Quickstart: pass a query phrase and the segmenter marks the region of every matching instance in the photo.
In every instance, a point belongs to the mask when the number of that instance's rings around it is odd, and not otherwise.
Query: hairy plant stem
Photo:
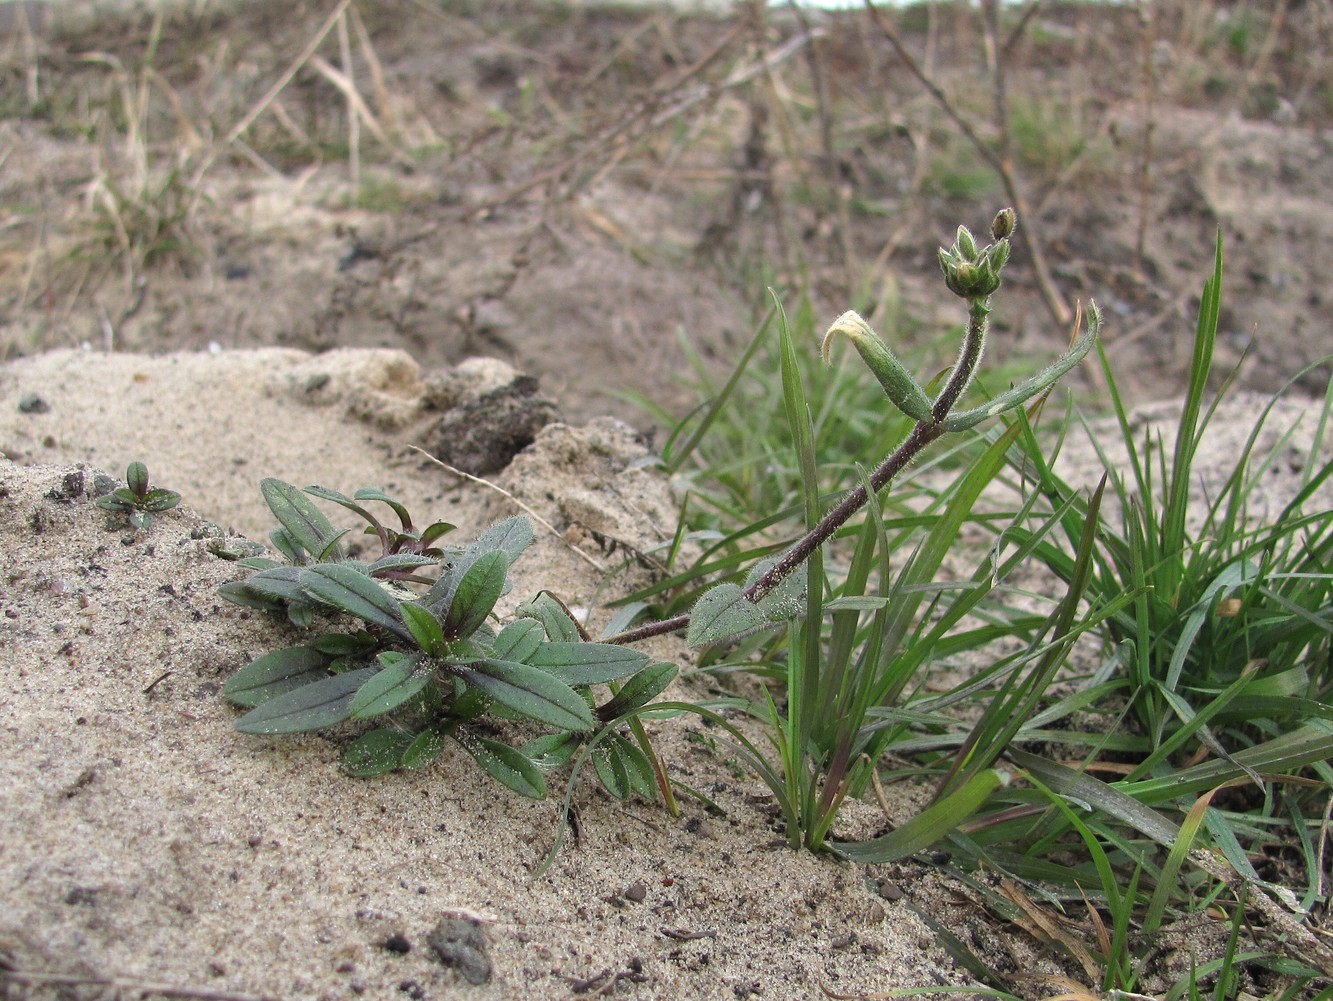
[[[877,494],[929,445],[945,433],[943,423],[971,381],[982,355],[990,310],[990,296],[969,299],[969,321],[958,361],[933,406],[931,421],[919,421],[905,439],[870,475],[869,484]],[[742,593],[747,600],[756,602],[769,593],[804,562],[867,503],[868,495],[865,486],[856,486],[764,574]],[[684,614],[624,631],[601,641],[613,644],[626,644],[673,632],[689,626],[691,613]]]

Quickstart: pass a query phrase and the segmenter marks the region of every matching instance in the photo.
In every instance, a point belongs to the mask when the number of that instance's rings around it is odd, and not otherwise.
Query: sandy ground
[[[320,356],[274,350],[144,356],[55,351],[0,368],[0,449],[27,464],[0,460],[0,707],[6,752],[0,760],[0,955],[18,971],[138,986],[149,983],[205,992],[167,996],[298,998],[560,998],[598,991],[639,998],[800,998],[969,981],[940,950],[917,912],[963,921],[970,906],[922,866],[861,867],[786,849],[764,788],[686,736],[697,723],[658,723],[660,746],[677,777],[716,798],[728,815],[714,818],[688,800],[679,820],[650,803],[617,804],[587,783],[576,796],[578,835],[545,877],[533,876],[556,830],[558,803],[525,801],[485,778],[459,750],[420,772],[361,782],[341,774],[338,736],[277,740],[239,735],[217,690],[232,672],[263,650],[295,641],[292,627],[218,600],[216,586],[245,573],[211,555],[208,521],[260,538],[271,524],[256,487],[264,474],[350,489],[381,484],[416,512],[457,522],[465,536],[514,511],[512,500],[449,475],[407,448],[441,418],[426,401],[450,396],[459,405],[514,375],[500,363],[476,363],[427,378],[400,352],[351,350]],[[549,586],[573,605],[592,603],[601,574],[568,545],[578,539],[604,567],[617,561],[593,546],[591,531],[646,548],[674,526],[674,503],[663,480],[633,464],[645,452],[628,427],[603,419],[581,429],[553,424],[495,480],[555,524],[516,566],[516,597]],[[90,497],[98,468],[117,472],[141,457],[160,484],[182,491],[186,503],[135,538],[113,528]],[[492,972],[480,986],[442,964],[426,939],[443,918],[477,919]],[[1235,455],[1236,435],[1256,410],[1245,397],[1220,420],[1213,465]],[[995,950],[1016,970],[1043,969],[1021,934]],[[842,829],[863,834],[885,822],[877,807],[851,803]],[[103,986],[24,988],[19,997],[97,997]],[[920,790],[892,789],[894,822],[907,818]],[[683,646],[662,639],[650,652],[689,666]],[[1071,446],[1068,469],[1091,476],[1097,467]],[[1295,403],[1275,415],[1277,429],[1301,414]],[[1294,470],[1275,472],[1274,499]]]
[[[351,488],[381,482],[413,510],[455,520],[467,534],[514,510],[500,495],[459,481],[404,449],[404,435],[347,414],[382,389],[382,373],[404,359],[387,351],[334,355],[343,396],[312,407],[300,389],[323,360],[288,350],[146,357],[65,352],[11,363],[0,374],[0,435],[6,451],[59,464],[0,465],[0,640],[5,753],[0,796],[0,945],[18,970],[142,981],[269,998],[397,997],[564,997],[578,992],[579,981],[611,971],[592,986],[635,997],[810,997],[824,984],[841,991],[959,981],[908,904],[884,899],[872,872],[790,851],[777,841],[760,787],[682,737],[690,724],[662,725],[664,750],[681,776],[725,804],[729,816],[715,819],[689,803],[678,821],[651,803],[615,804],[589,786],[577,798],[579,837],[543,879],[532,875],[554,835],[559,805],[522,800],[483,777],[459,751],[420,773],[366,783],[341,774],[336,740],[260,740],[238,734],[217,689],[234,670],[265,649],[294,642],[291,628],[218,600],[215,587],[244,573],[209,554],[200,517],[259,536],[271,524],[256,488],[262,474]],[[586,526],[640,544],[674,524],[670,497],[659,478],[625,466],[643,452],[625,427],[602,421],[585,430],[552,427],[498,480],[564,528],[574,511]],[[93,466],[118,470],[133,456],[143,457],[157,481],[183,492],[187,504],[127,543],[92,502]],[[590,599],[599,576],[560,539],[544,532],[518,569],[517,594],[551,586],[573,605]],[[435,959],[426,935],[448,914],[479,915],[494,973],[475,988]],[[44,414],[22,414],[18,400],[35,392],[50,407]],[[654,655],[685,660],[681,646],[663,641]],[[383,947],[396,934],[413,946],[405,955]]]

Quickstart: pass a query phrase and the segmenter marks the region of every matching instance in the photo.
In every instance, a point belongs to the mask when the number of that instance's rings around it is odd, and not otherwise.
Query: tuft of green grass
[[[1231,383],[1209,394],[1224,272],[1220,238],[1201,304],[1188,387],[1174,435],[1136,429],[1104,352],[1099,352],[1116,417],[1110,436],[1070,409],[1039,428],[1040,405],[1008,411],[990,431],[956,435],[952,477],[903,477],[883,504],[866,470],[826,452],[817,430],[827,391],[846,402],[829,428],[867,427],[888,408],[873,393],[869,416],[856,388],[805,380],[793,331],[810,332],[801,310],[791,325],[779,311],[777,382],[746,374],[765,349],[752,343],[732,376],[668,441],[669,466],[712,504],[685,508],[678,540],[701,526],[710,544],[700,560],[639,601],[677,594],[693,606],[692,638],[722,642],[699,660],[719,677],[744,670],[762,682],[761,695],[676,706],[718,722],[731,752],[770,786],[785,816],[790,843],[870,862],[900,857],[942,840],[949,848],[948,872],[978,895],[997,919],[1036,928],[1092,996],[1150,990],[1165,997],[1232,997],[1243,983],[1280,998],[1329,997],[1323,953],[1298,916],[1325,899],[1322,846],[1333,779],[1333,510],[1321,503],[1333,470],[1323,456],[1333,408],[1333,384],[1307,416],[1315,431],[1309,455],[1291,457],[1289,432],[1259,447],[1277,396],[1260,414],[1219,488],[1200,491],[1200,443]],[[860,844],[835,839],[837,808],[876,781],[910,779],[933,782],[934,796],[923,811],[887,835]],[[821,510],[859,482],[866,496],[865,517],[845,526],[788,581],[741,615],[733,611],[788,547],[794,517],[812,525]],[[1172,982],[1147,968],[1157,937],[1174,923],[1225,914],[1228,934],[1203,940],[1189,974]],[[1054,470],[1064,441],[1079,426],[1089,433],[1108,471],[1097,486],[1064,481]],[[942,585],[936,573],[968,529],[987,542],[970,578]],[[940,941],[998,997],[1015,986],[940,926]],[[1294,497],[1266,514],[1266,484],[1279,461],[1302,469]],[[1048,597],[1017,588],[1016,573],[1035,568],[1061,585]],[[1256,916],[1287,939],[1280,952],[1252,937]],[[975,666],[948,684],[936,669],[961,659]],[[882,389],[894,398],[897,372],[872,364]],[[748,378],[762,389],[750,403],[734,406]],[[703,587],[718,574],[733,574],[729,590]],[[1003,484],[1020,500],[1007,506],[990,490]],[[826,462],[838,491],[820,492]],[[784,422],[765,409],[781,393]],[[998,875],[999,883],[974,876],[978,866]],[[753,633],[731,636],[742,619]]]

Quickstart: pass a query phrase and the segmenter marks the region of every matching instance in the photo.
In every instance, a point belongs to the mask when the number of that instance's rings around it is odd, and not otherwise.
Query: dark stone
[[[444,965],[455,969],[469,984],[478,985],[489,982],[492,972],[492,966],[488,954],[485,936],[478,922],[469,918],[456,916],[445,916],[427,937],[428,943],[435,951]]]
[[[637,881],[626,888],[623,894],[625,899],[632,902],[642,902],[646,899],[647,893],[646,885],[641,881]]]
[[[410,942],[405,936],[400,933],[394,933],[384,940],[381,947],[388,951],[399,954],[404,954],[409,953],[412,947]]]
[[[79,468],[62,475],[58,483],[46,494],[47,498],[59,502],[67,502],[75,500],[83,494],[85,481],[83,471]]]
[[[18,409],[21,413],[30,414],[41,414],[50,411],[50,406],[41,397],[36,394],[29,394],[22,396],[18,404]]]
[[[448,411],[425,436],[425,447],[430,453],[450,465],[476,476],[485,476],[505,468],[519,452],[533,442],[538,432],[547,425],[561,419],[556,403],[537,394],[537,379],[523,375],[507,385]]]

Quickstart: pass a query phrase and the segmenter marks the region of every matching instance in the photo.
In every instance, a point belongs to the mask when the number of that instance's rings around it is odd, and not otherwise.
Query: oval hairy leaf
[[[363,572],[347,564],[325,564],[302,570],[299,579],[301,589],[312,597],[366,621],[389,630],[404,639],[411,639],[411,634],[401,619],[401,608],[398,602],[377,583]]]
[[[572,686],[581,686],[604,683],[626,677],[638,671],[647,663],[648,656],[641,652],[619,645],[559,641],[541,644],[526,662],[533,666],[542,668]]]
[[[545,638],[544,631],[540,623],[532,619],[517,619],[504,627],[496,638],[494,644],[494,652],[497,659],[514,661],[526,663],[541,645]]]
[[[585,731],[593,728],[592,713],[584,699],[568,685],[540,669],[512,661],[487,660],[455,668],[460,677],[497,702],[524,716],[560,729]]]
[[[473,564],[487,554],[498,551],[505,554],[506,565],[512,564],[531,542],[533,537],[531,524],[525,517],[515,516],[497,523],[486,530],[463,551],[425,596],[423,602],[431,607],[451,607],[458,586]]]
[[[401,756],[401,766],[406,769],[414,769],[426,766],[436,759],[444,746],[444,738],[439,729],[435,727],[429,727],[416,736]]]
[[[302,492],[290,484],[275,478],[266,478],[261,481],[260,489],[266,503],[291,540],[302,550],[311,554],[321,554],[339,534],[327,518]],[[342,559],[341,549],[335,548],[330,554],[331,559]]]
[[[472,737],[460,736],[460,742],[482,768],[494,778],[515,792],[536,799],[544,799],[547,793],[545,778],[537,767],[519,751],[503,743]]]
[[[567,763],[580,746],[581,740],[576,734],[564,732],[544,735],[528,742],[521,750],[525,757],[529,758],[536,766],[544,771],[551,771],[557,769]]]
[[[701,647],[740,635],[765,625],[765,618],[759,609],[743,595],[742,589],[734,583],[723,583],[705,592],[694,606],[687,635],[687,644],[692,647]]]
[[[249,707],[257,706],[271,699],[330,676],[328,666],[334,657],[311,647],[299,646],[271,651],[246,665],[223,685],[222,694],[232,702]]]
[[[419,693],[430,680],[431,671],[422,669],[418,658],[410,656],[391,660],[358,690],[349,707],[350,718],[365,719],[391,711]]]
[[[665,690],[676,677],[678,670],[674,664],[662,662],[651,665],[627,680],[619,692],[610,700],[598,709],[597,714],[600,719],[609,721],[645,704]]]
[[[520,604],[515,612],[520,616],[533,619],[541,623],[548,638],[553,641],[578,642],[581,638],[577,624],[571,618],[567,609],[552,595],[544,591],[533,598]]]
[[[434,614],[426,608],[414,602],[404,602],[400,607],[404,622],[411,633],[418,646],[428,654],[435,656],[440,655],[445,645],[445,639],[441,624]]]
[[[352,777],[370,777],[391,772],[402,766],[404,755],[414,741],[415,734],[385,728],[369,731],[346,748],[343,755],[343,768]]]
[[[438,561],[430,557],[408,553],[397,553],[388,555],[376,560],[369,565],[368,571],[372,574],[393,570],[407,570],[437,565]]]
[[[247,581],[233,581],[219,585],[218,594],[226,600],[244,607],[256,608],[268,611],[280,611],[283,607],[283,602],[263,593],[250,588]]]
[[[254,574],[243,583],[249,592],[282,602],[308,603],[307,597],[301,590],[299,583],[300,567],[281,565]]]
[[[605,788],[617,799],[623,801],[636,793],[652,798],[655,787],[655,778],[651,764],[639,748],[618,734],[611,734],[604,738],[593,750],[592,755],[596,771]]]
[[[372,669],[361,669],[326,678],[271,699],[252,710],[236,722],[236,728],[239,732],[258,734],[279,734],[309,731],[342,722],[348,718],[351,702],[356,691],[377,672]]]
[[[503,591],[510,559],[504,552],[497,549],[479,556],[465,572],[453,592],[452,599],[444,620],[444,633],[450,637],[469,637],[487,618]]]

